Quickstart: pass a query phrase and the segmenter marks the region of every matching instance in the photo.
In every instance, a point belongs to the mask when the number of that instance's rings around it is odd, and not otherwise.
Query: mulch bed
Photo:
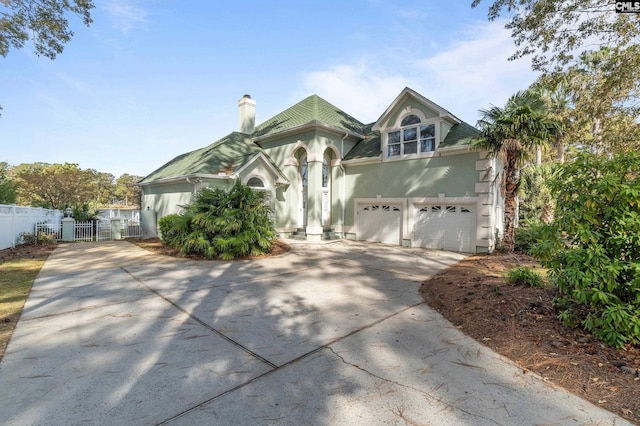
[[[507,284],[503,277],[505,271],[517,266],[533,266],[538,264],[529,256],[495,253],[470,257],[422,284],[421,293],[425,301],[466,334],[499,353],[509,358],[524,369],[533,372],[597,405],[636,423],[640,422],[640,347],[630,345],[620,350],[608,347],[580,328],[574,329],[563,326],[552,303],[554,288],[533,288],[528,286]]]
[[[200,255],[183,255],[176,249],[165,245],[160,238],[141,239],[137,238],[131,238],[126,240],[139,246],[140,247],[158,254],[176,257],[180,257],[195,260],[206,260],[210,261],[212,260]],[[237,260],[255,259],[280,255],[290,251],[291,247],[287,244],[279,240],[274,240],[272,251],[268,254],[258,256],[242,258]]]

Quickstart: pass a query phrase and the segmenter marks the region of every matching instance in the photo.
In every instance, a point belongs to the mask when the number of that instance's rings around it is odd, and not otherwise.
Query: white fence
[[[142,236],[141,223],[125,219],[121,219],[112,224],[112,220],[107,220],[80,222],[72,222],[73,228],[71,237],[75,241],[99,241],[110,240],[114,238],[133,238]],[[57,241],[63,241],[63,224],[59,222],[57,223],[39,223],[35,225],[35,231],[36,235],[41,236],[47,235],[49,239]]]
[[[111,221],[109,220],[101,220],[96,223],[96,241],[112,240],[112,236]]]
[[[37,223],[35,226],[35,235],[40,239],[60,241],[62,240],[62,222],[56,223]]]
[[[59,224],[63,214],[60,210],[56,210],[12,205],[4,205],[0,204],[0,249],[4,249],[14,247],[18,242],[21,233],[34,233],[34,228],[36,223],[48,222],[54,224]]]
[[[74,222],[74,241],[94,241],[94,222],[90,221],[85,222]]]
[[[142,228],[141,224],[139,220],[131,220],[125,219],[122,221],[121,238],[142,238]]]

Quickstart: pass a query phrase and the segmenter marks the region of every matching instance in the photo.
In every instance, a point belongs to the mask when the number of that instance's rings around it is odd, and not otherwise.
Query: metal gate
[[[74,222],[73,227],[73,235],[74,241],[102,241],[111,240],[115,238],[140,238],[142,235],[142,228],[140,222],[122,218],[118,221],[105,220],[81,222]],[[35,224],[35,236],[46,236],[51,239],[58,241],[63,241],[62,223],[54,224],[45,222]],[[119,225],[120,226],[119,235],[114,235],[113,228]]]
[[[97,221],[96,226],[96,241],[112,240],[111,224],[110,220],[103,221]]]

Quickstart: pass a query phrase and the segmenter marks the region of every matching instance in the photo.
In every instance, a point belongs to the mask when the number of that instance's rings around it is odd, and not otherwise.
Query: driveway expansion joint
[[[504,426],[494,420],[483,417],[469,411],[448,403],[441,398],[437,398],[425,391],[399,382],[385,378],[368,370],[360,365],[349,362],[341,355],[335,351],[332,347],[328,346],[326,347],[344,364],[355,368],[376,379],[404,388],[417,392],[425,396],[429,400],[436,401],[441,404],[442,404],[451,409],[457,411],[464,413],[469,416],[487,421],[491,421],[497,425]],[[505,404],[504,409],[510,417],[510,414]],[[399,413],[403,420],[408,421],[406,418]]]
[[[483,349],[430,309],[418,295],[416,283],[460,259],[460,254],[409,249],[343,240],[321,250],[315,245],[292,245],[291,252],[278,258],[230,264],[219,262],[167,262],[171,258],[155,257],[126,241],[67,246],[53,253],[36,280],[25,306],[26,316],[19,321],[0,370],[0,410],[0,424],[19,426],[26,424],[238,424],[273,423],[310,424],[408,424],[416,426],[426,421],[438,424],[480,424],[486,426],[508,424],[630,424],[623,419],[543,382],[539,376],[528,374],[490,350]],[[296,305],[309,301],[309,310],[298,310]],[[230,289],[210,291],[222,282]],[[60,315],[60,310],[74,310],[69,316]],[[72,277],[69,271],[89,271]],[[28,316],[42,315],[32,322]],[[243,286],[254,281],[259,285]]]
[[[215,334],[221,337],[227,341],[245,352],[256,359],[266,364],[273,369],[278,369],[277,365],[269,361],[238,342],[230,338],[193,314],[167,298],[158,291],[149,286],[125,268],[123,266],[121,269],[139,283],[153,293],[179,310],[187,315],[193,320]]]

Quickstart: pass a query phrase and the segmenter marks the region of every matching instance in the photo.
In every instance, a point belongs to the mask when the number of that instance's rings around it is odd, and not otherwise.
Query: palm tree
[[[566,130],[572,125],[571,120],[571,115],[573,108],[570,99],[571,96],[570,85],[566,77],[557,78],[559,77],[550,76],[539,81],[534,88],[528,90],[535,90],[546,103],[547,111],[549,117],[561,123],[563,129]],[[556,151],[556,161],[560,163],[564,163],[566,154],[565,140],[566,132],[558,132],[554,137],[550,144]],[[539,158],[542,147],[537,147],[537,154]],[[541,162],[537,159],[536,164],[540,166]]]
[[[503,108],[493,106],[486,110],[480,110],[481,118],[478,122],[481,133],[473,142],[473,148],[480,150],[487,150],[492,157],[498,157],[504,165],[502,182],[504,197],[504,236],[503,243],[506,250],[510,252],[514,250],[515,223],[518,207],[517,196],[520,184],[520,170],[529,158],[531,152],[539,146],[543,147],[548,145],[548,140],[560,134],[562,127],[560,122],[549,117],[546,104],[539,94],[526,89],[511,96]]]

